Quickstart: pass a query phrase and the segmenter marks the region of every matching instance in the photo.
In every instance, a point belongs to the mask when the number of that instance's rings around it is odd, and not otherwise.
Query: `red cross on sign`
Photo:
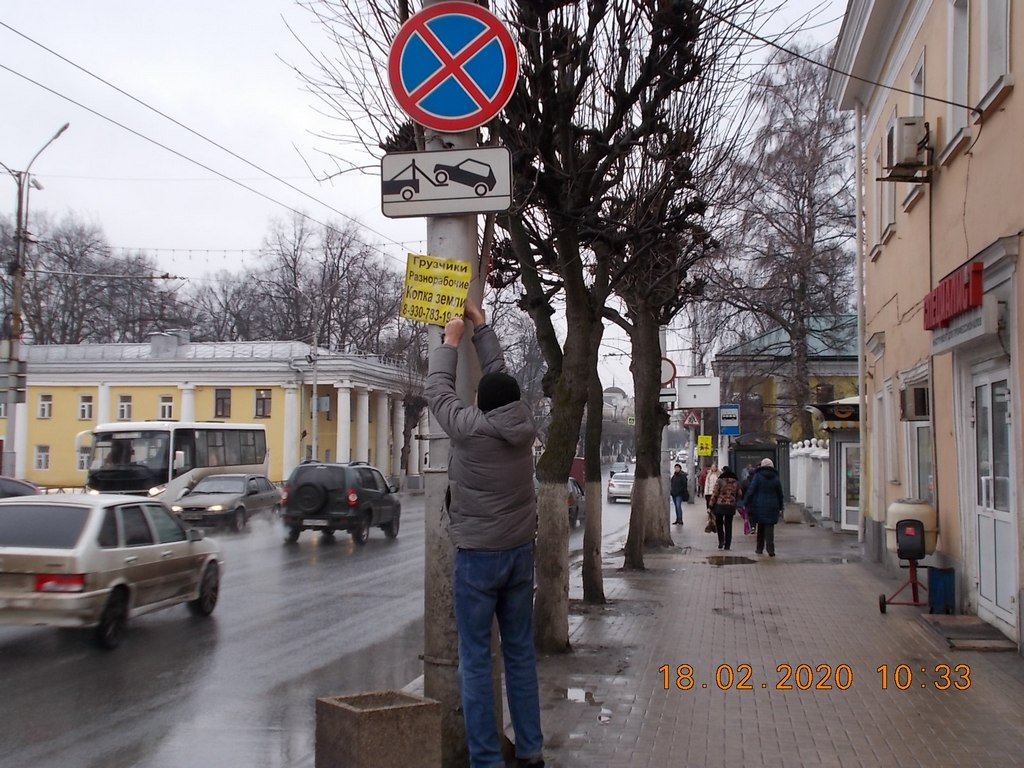
[[[412,119],[424,126],[442,132],[454,133],[471,130],[488,122],[504,108],[514,91],[518,75],[518,61],[513,37],[499,19],[483,7],[470,2],[454,1],[431,5],[410,17],[400,29],[389,51],[388,68],[389,82],[399,104]]]

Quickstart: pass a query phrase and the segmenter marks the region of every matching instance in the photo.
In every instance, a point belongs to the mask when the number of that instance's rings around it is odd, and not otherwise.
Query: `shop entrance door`
[[[840,487],[841,499],[841,516],[840,526],[842,530],[858,530],[860,522],[860,496],[861,452],[859,443],[843,443],[841,447]]]
[[[1017,578],[1017,525],[1013,514],[1016,485],[1011,469],[1013,465],[1010,401],[1007,371],[1003,369],[975,376],[973,380],[974,393],[975,527],[979,581],[979,616],[993,623],[1015,638],[1017,633],[1016,604]]]

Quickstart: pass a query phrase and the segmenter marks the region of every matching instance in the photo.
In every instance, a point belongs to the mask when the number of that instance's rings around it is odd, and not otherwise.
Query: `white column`
[[[423,457],[423,453],[426,449],[425,446],[426,440],[419,439],[420,435],[426,435],[423,417],[421,417],[413,427],[411,434],[411,441],[408,459],[407,474],[410,476],[418,476],[422,473],[424,464]]]
[[[110,385],[105,383],[100,383],[98,386],[96,402],[96,424],[107,423],[110,421],[111,404],[110,401]]]
[[[428,463],[429,440],[425,439],[417,440],[417,462],[418,466],[421,470],[425,468]],[[425,438],[429,433],[429,413],[428,409],[424,408],[421,414],[418,429],[418,433]]]
[[[351,382],[344,381],[336,384],[338,406],[337,411],[336,461],[343,463],[351,462],[351,424],[352,414],[351,391]]]
[[[195,421],[195,385],[191,384],[182,384],[178,386],[181,391],[181,421]]]
[[[355,387],[355,394],[354,420],[355,424],[355,446],[352,460],[359,461],[368,461],[369,443],[369,390],[364,387]]]
[[[386,391],[381,390],[376,393],[376,407],[374,421],[376,439],[373,460],[374,464],[378,467],[385,476],[389,476],[389,431],[391,427],[389,415],[389,397]]]
[[[392,401],[392,426],[391,430],[392,450],[391,475],[396,478],[402,477],[401,457],[404,440],[404,400],[397,398]]]
[[[298,464],[300,451],[299,438],[301,427],[299,416],[300,396],[299,388],[294,384],[284,384],[284,417],[282,443],[280,450],[281,468],[281,478],[271,478],[271,480],[283,480],[289,476],[293,468]],[[273,464],[275,457],[271,448],[271,464]]]

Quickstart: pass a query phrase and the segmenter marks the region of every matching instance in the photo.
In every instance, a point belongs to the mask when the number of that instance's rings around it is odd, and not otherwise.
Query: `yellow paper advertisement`
[[[697,438],[697,455],[707,457],[711,456],[713,452],[713,443],[711,435],[699,435]]]
[[[443,327],[451,318],[462,315],[465,300],[468,294],[471,276],[471,266],[468,262],[452,259],[445,259],[409,253],[406,276],[400,311],[400,317]]]

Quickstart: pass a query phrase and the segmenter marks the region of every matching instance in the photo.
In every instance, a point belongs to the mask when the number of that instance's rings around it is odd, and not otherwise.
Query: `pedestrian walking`
[[[715,519],[719,545],[719,549],[730,550],[732,541],[732,533],[733,521],[736,511],[737,501],[740,497],[739,483],[735,474],[725,465],[719,475],[711,500],[711,505]]]
[[[743,499],[755,472],[754,464],[748,463],[744,469],[740,483],[740,496],[737,511],[744,520],[744,533],[748,535],[756,533],[756,525],[750,517],[749,513],[745,506]]]
[[[507,373],[501,346],[482,309],[467,300],[464,317],[474,324],[473,338],[483,375],[479,382],[476,406],[464,404],[455,393],[458,347],[466,329],[463,317],[447,323],[442,345],[431,353],[425,395],[432,413],[451,440],[446,500],[450,534],[457,550],[454,568],[454,608],[458,631],[459,681],[471,768],[504,768],[496,716],[491,659],[491,626],[496,616],[504,665],[507,701],[515,737],[515,751],[520,766],[543,767],[544,761],[533,625],[534,549],[537,521],[532,450],[537,430],[529,407],[522,401],[517,381]]]
[[[719,469],[717,463],[712,463],[709,468],[701,485],[706,504],[706,509],[710,512],[712,511],[711,500],[719,475]]]
[[[688,476],[683,470],[682,465],[678,463],[674,465],[674,472],[670,479],[670,495],[674,505],[675,515],[675,525],[683,525],[683,503],[688,502],[689,498],[688,485]]]
[[[756,525],[756,554],[763,554],[766,549],[770,557],[775,557],[774,529],[783,510],[785,501],[781,481],[771,458],[764,458],[755,472],[742,501],[751,519]]]

